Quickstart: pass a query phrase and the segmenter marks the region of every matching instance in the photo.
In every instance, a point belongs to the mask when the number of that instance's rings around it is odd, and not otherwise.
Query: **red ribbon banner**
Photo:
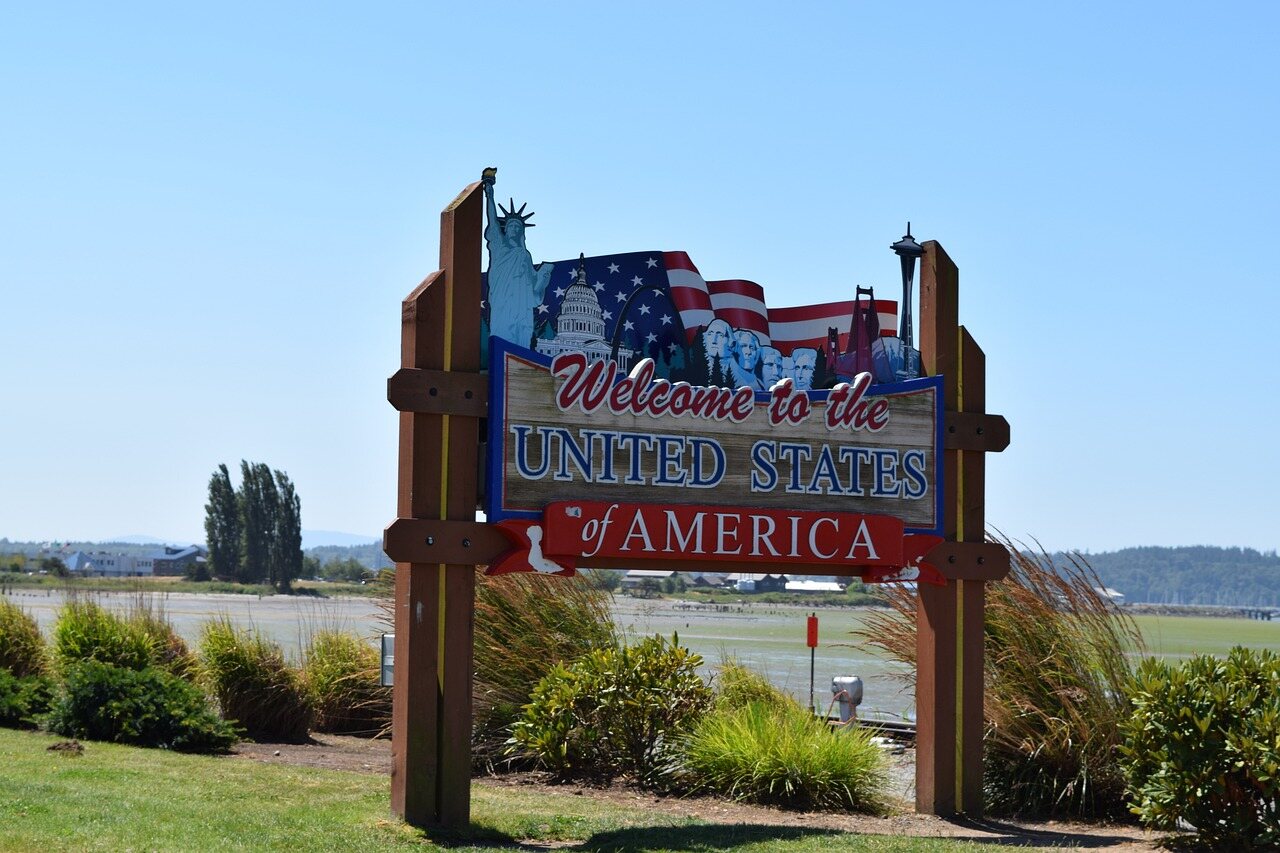
[[[648,562],[674,559],[775,565],[814,564],[860,568],[865,582],[920,581],[945,584],[943,577],[922,559],[942,538],[934,536],[905,534],[902,520],[890,516],[714,506],[694,506],[585,501],[558,501],[545,506],[542,521],[505,521],[498,523],[515,546],[489,567],[488,575],[530,571],[571,576],[579,561],[603,558]]]

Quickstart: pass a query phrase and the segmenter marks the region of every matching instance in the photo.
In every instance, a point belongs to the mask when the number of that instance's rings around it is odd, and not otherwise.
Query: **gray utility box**
[[[833,678],[831,687],[833,695],[839,707],[840,722],[844,724],[856,719],[856,707],[861,703],[863,696],[863,683],[860,677],[854,676],[841,676]]]
[[[394,662],[394,634],[381,634],[381,675],[380,682],[381,686],[393,686]]]

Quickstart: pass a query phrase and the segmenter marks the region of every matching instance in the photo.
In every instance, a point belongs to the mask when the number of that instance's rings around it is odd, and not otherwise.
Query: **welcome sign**
[[[943,394],[940,378],[919,378],[919,354],[892,327],[900,306],[859,287],[857,300],[791,308],[769,308],[760,285],[744,280],[704,280],[684,252],[636,252],[535,264],[525,242],[533,213],[495,205],[496,172],[485,172],[489,264],[480,312],[489,374],[486,513],[518,546],[489,570],[571,573],[576,566],[641,560],[754,562],[874,570],[914,569],[943,526],[940,464]],[[903,300],[904,329],[910,329],[910,304]]]

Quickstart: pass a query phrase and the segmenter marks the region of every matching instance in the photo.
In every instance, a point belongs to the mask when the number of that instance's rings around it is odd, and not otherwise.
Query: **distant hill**
[[[363,546],[379,542],[381,537],[354,534],[336,531],[302,529],[302,543],[304,550],[329,546]]]
[[[1275,551],[1261,552],[1252,549],[1204,546],[1165,547],[1149,546],[1082,555],[1106,586],[1122,592],[1129,603],[1179,604],[1280,607],[1280,558]]]

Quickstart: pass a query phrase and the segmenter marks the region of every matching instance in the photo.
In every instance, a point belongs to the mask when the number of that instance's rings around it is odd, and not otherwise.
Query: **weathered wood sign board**
[[[564,355],[552,360],[497,340],[491,362],[487,515],[492,520],[540,517],[546,504],[561,499],[715,505],[877,514],[898,517],[911,532],[938,533],[941,527],[941,487],[937,453],[943,438],[939,379],[925,379],[885,386],[842,385],[833,390],[798,392],[783,382],[771,393],[696,386],[652,378],[652,364],[643,362],[627,376],[617,376],[612,364]]]

